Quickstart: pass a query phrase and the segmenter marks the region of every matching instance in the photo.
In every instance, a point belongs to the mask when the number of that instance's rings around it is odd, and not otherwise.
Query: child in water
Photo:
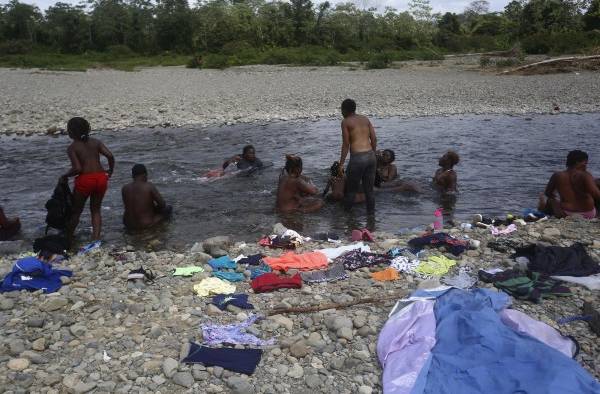
[[[278,211],[283,213],[296,212],[308,213],[317,211],[323,206],[323,202],[320,198],[316,197],[318,190],[308,178],[302,175],[303,164],[301,157],[290,155],[286,155],[286,164],[280,176],[277,194],[276,207]]]
[[[444,194],[457,192],[457,175],[453,167],[458,164],[460,160],[459,155],[453,151],[448,151],[439,159],[438,163],[440,167],[435,173],[433,177],[433,184],[440,192]]]
[[[76,117],[69,120],[67,127],[68,136],[73,140],[67,151],[72,167],[60,178],[60,182],[67,182],[69,177],[75,176],[72,215],[67,227],[67,237],[70,244],[87,200],[89,197],[93,231],[92,236],[93,242],[100,239],[102,222],[101,213],[101,205],[108,186],[108,181],[114,171],[115,161],[113,155],[101,141],[89,137],[90,125],[84,118]],[[100,161],[101,154],[108,160],[109,169],[105,170]]]

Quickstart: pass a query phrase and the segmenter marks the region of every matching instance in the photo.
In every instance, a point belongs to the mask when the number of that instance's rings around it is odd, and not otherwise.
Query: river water
[[[113,151],[118,163],[103,206],[103,239],[117,243],[143,243],[155,237],[168,247],[180,248],[213,235],[232,235],[252,242],[260,235],[269,233],[274,223],[280,221],[308,235],[320,231],[334,231],[341,234],[366,223],[364,206],[358,206],[350,216],[337,205],[328,204],[321,212],[282,218],[274,212],[277,180],[287,152],[303,156],[305,172],[321,190],[326,184],[329,165],[339,158],[340,134],[339,120],[326,119],[313,122],[285,122],[260,125],[240,125],[204,128],[166,129],[143,129],[103,132],[96,135]],[[390,148],[396,151],[396,162],[401,178],[411,180],[421,185],[425,192],[419,195],[384,193],[378,194],[375,229],[393,232],[431,222],[438,202],[429,184],[439,156],[449,149],[455,149],[462,159],[457,167],[460,193],[455,211],[456,219],[465,219],[476,213],[499,215],[535,206],[539,194],[553,171],[562,169],[569,150],[579,148],[590,154],[589,170],[596,175],[600,174],[600,113],[576,114],[513,116],[465,116],[374,119],[380,148]],[[0,138],[0,203],[8,214],[22,217],[25,238],[34,238],[44,225],[45,201],[49,198],[58,178],[69,167],[66,150],[70,141],[67,136],[4,137]],[[130,180],[131,166],[141,162],[148,167],[150,178],[175,210],[173,221],[158,231],[139,236],[126,234],[121,223],[122,207],[120,187]],[[274,165],[249,176],[236,176],[204,183],[200,178],[205,171],[219,166],[223,159],[241,152],[241,148],[249,143],[256,147],[258,157]],[[81,240],[86,240],[90,232],[89,212],[85,210],[78,230]]]

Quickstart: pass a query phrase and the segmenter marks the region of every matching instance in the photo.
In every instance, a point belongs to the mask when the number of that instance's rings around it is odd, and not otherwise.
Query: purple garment
[[[217,325],[209,324],[201,326],[204,342],[205,345],[212,346],[223,344],[265,346],[271,345],[275,343],[275,339],[263,340],[251,334],[245,332],[245,329],[254,323],[259,317],[258,315],[251,315],[247,320],[239,324],[221,325]]]
[[[382,329],[379,336],[377,346],[377,354],[383,369],[383,388],[385,393],[404,394],[410,394],[422,369],[430,357],[431,351],[436,342],[436,321],[433,310],[435,300],[423,300],[414,302],[391,316]]]
[[[500,314],[501,321],[506,325],[516,331],[534,338],[555,349],[572,359],[576,352],[576,346],[573,340],[560,334],[556,329],[544,323],[534,319],[519,311],[512,309],[505,309]]]

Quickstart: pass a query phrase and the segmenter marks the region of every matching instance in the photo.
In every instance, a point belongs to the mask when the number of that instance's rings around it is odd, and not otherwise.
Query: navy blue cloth
[[[261,254],[256,254],[244,258],[239,260],[237,264],[244,264],[256,266],[261,264],[261,259],[262,261],[263,255]]]
[[[221,310],[225,310],[228,304],[230,304],[243,309],[254,309],[254,306],[248,302],[248,294],[221,294],[213,297],[212,302],[215,305]]]
[[[62,285],[60,278],[62,276],[72,277],[72,271],[66,270],[57,270],[52,268],[51,264],[46,263],[41,261],[35,257],[27,257],[17,261],[13,267],[12,271],[6,275],[0,286],[0,293],[21,290],[25,290],[34,291],[42,289],[46,293],[51,293],[57,291]]]
[[[213,348],[205,347],[192,342],[187,356],[182,361],[190,364],[197,363],[201,363],[207,366],[219,366],[225,369],[232,371],[249,375],[253,374],[262,356],[262,350],[256,349]]]
[[[496,302],[492,292],[480,289],[469,291],[453,289],[441,295],[437,300],[434,309],[436,321],[436,343],[432,350],[429,367],[421,373],[417,381],[422,383],[426,373],[424,389],[418,393],[459,393],[463,394],[478,393],[548,393],[552,394],[581,393],[600,393],[600,384],[575,361],[553,348],[526,334],[519,333],[503,323],[499,313],[504,307]]]
[[[463,241],[452,237],[445,233],[437,233],[429,235],[412,239],[407,243],[414,248],[420,250],[427,246],[432,246],[436,247],[443,246],[447,246],[450,252],[456,256],[458,256],[466,250],[468,245],[468,241]]]

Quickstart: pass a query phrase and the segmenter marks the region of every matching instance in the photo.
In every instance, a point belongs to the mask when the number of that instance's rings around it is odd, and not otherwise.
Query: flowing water
[[[365,208],[359,205],[350,216],[337,205],[329,204],[319,213],[281,217],[274,212],[277,181],[286,153],[296,153],[304,158],[304,171],[321,189],[325,186],[330,165],[339,158],[340,134],[339,120],[321,120],[314,122],[288,122],[260,125],[241,125],[205,128],[165,129],[137,129],[96,134],[114,153],[118,164],[103,205],[103,239],[118,243],[141,243],[155,236],[167,246],[179,248],[210,236],[228,234],[251,242],[262,234],[268,234],[274,223],[280,221],[308,235],[320,231],[333,231],[342,234],[354,227],[366,226]],[[457,169],[460,190],[454,216],[460,220],[478,212],[490,215],[500,215],[536,205],[537,198],[552,172],[563,168],[567,152],[578,147],[590,154],[589,170],[596,175],[600,174],[600,113],[517,116],[466,116],[374,119],[380,148],[394,149],[400,177],[419,183],[425,191],[420,195],[383,193],[377,195],[377,212],[374,224],[375,229],[393,232],[429,223],[434,219],[432,214],[439,202],[430,186],[430,179],[437,167],[437,158],[450,148],[459,152],[461,159]],[[58,178],[69,166],[66,149],[70,141],[68,137],[18,137],[2,136],[0,140],[0,203],[9,215],[19,215],[24,225],[24,234],[28,239],[36,236],[44,224],[45,213],[44,204],[50,196]],[[158,231],[140,237],[126,234],[121,223],[122,207],[120,189],[129,179],[133,163],[144,163],[148,169],[150,178],[175,210],[173,220]],[[199,179],[205,171],[219,166],[225,158],[241,152],[241,148],[248,143],[253,144],[263,162],[272,162],[273,166],[247,176],[236,176],[209,182]],[[78,231],[82,240],[87,239],[90,231],[89,213],[86,208]]]

